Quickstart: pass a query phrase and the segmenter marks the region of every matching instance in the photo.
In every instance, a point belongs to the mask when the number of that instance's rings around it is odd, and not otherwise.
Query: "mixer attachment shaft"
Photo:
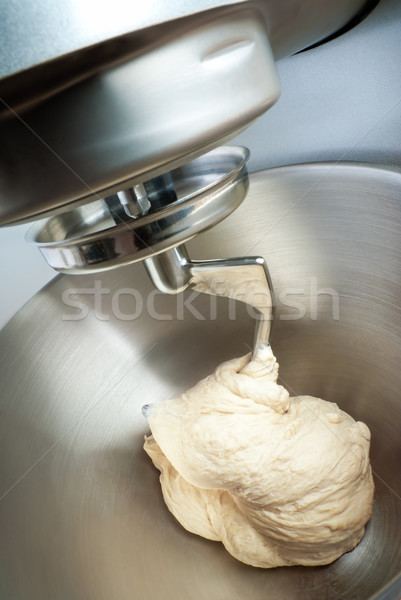
[[[173,171],[133,186],[114,195],[38,222],[28,231],[27,241],[39,247],[49,265],[58,271],[71,274],[102,271],[142,260],[151,279],[158,289],[166,293],[178,293],[188,288],[204,293],[236,299],[252,306],[257,323],[254,348],[269,341],[273,299],[273,294],[268,271],[262,257],[244,257],[203,261],[192,261],[183,244],[198,233],[213,226],[230,214],[244,200],[248,187],[248,175],[246,167],[249,151],[241,147],[223,147],[214,150]]]
[[[269,273],[264,259],[260,257],[241,257],[201,261],[197,260],[190,260],[185,246],[182,245],[156,256],[144,260],[144,265],[155,287],[165,293],[175,294],[189,288],[202,293],[230,298],[244,302],[253,308],[252,316],[257,319],[253,352],[255,353],[259,347],[269,343],[274,301],[273,290]]]

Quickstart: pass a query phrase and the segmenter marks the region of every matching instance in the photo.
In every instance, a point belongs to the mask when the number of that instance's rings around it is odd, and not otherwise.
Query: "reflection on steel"
[[[267,26],[256,10],[245,3],[229,11],[219,11],[215,14],[203,13],[194,20],[183,20],[122,43],[127,53],[122,59],[100,67],[96,73],[84,74],[81,80],[41,102],[32,99],[30,106],[18,106],[18,99],[10,100],[11,92],[4,91],[0,82],[0,96],[13,111],[0,102],[0,135],[8,143],[0,145],[0,225],[40,218],[74,203],[78,206],[100,197],[106,197],[159,176],[180,166],[229,140],[267,110],[279,97],[280,85],[267,33]],[[76,56],[71,67],[72,75],[79,79]],[[39,86],[37,74],[31,88],[37,90]],[[53,82],[53,76],[46,75],[45,83]],[[28,102],[25,87],[21,102]]]
[[[180,246],[152,258],[145,259],[145,267],[156,288],[165,293],[175,294],[183,291],[188,288],[207,294],[229,298],[243,302],[253,307],[257,321],[253,349],[255,355],[261,347],[269,343],[274,301],[273,291],[270,277],[266,263],[262,257],[242,257],[201,261],[190,260],[185,247]]]
[[[103,270],[141,260],[167,250],[190,239],[198,233],[214,225],[231,213],[242,202],[248,187],[246,164],[249,154],[247,149],[240,147],[222,147],[214,150],[169,173],[178,199],[160,207],[160,197],[155,198],[156,210],[147,210],[145,215],[129,219],[125,212],[118,212],[118,205],[110,199],[96,201],[82,207],[35,224],[28,232],[27,240],[40,248],[47,262],[58,271],[79,273]],[[156,196],[154,189],[148,197]]]
[[[123,600],[152,599],[309,600],[399,600],[401,589],[400,373],[401,355],[401,172],[352,163],[305,165],[275,169],[251,175],[249,194],[240,207],[222,222],[187,243],[189,255],[206,259],[221,256],[256,254],[267,258],[278,303],[271,336],[283,383],[292,393],[311,394],[338,403],[342,409],[368,424],[372,434],[372,462],[376,487],[374,511],[364,538],[357,548],[326,567],[295,567],[264,570],[247,567],[232,559],[221,545],[187,533],[172,517],[161,498],[158,474],[142,450],[144,433],[148,433],[142,406],[172,398],[215,369],[220,362],[246,353],[252,342],[251,321],[244,304],[238,301],[235,321],[227,313],[227,300],[218,298],[215,320],[209,319],[211,296],[186,292],[179,295],[157,294],[140,263],[102,273],[58,277],[30,301],[0,333],[0,448],[1,454],[0,497],[0,595],[13,600]],[[101,316],[96,317],[96,303],[88,291],[98,282],[106,292],[101,299]],[[340,319],[333,320],[332,298],[326,290],[336,290],[340,303]],[[174,318],[179,300],[191,301],[181,318]],[[132,318],[139,296],[143,299],[142,315]],[[78,322],[79,302],[88,314]],[[386,591],[385,586],[398,574],[398,578]],[[318,281],[312,296],[311,279]],[[118,314],[112,299],[119,299]],[[71,293],[75,302],[64,303]]]
[[[154,211],[144,185],[138,186],[96,203],[34,225],[28,235],[28,241],[38,245],[48,263],[59,271],[77,273],[103,270],[142,260],[156,288],[165,293],[179,293],[189,287],[197,291],[243,301],[254,308],[257,321],[254,345],[254,352],[261,345],[268,344],[272,317],[273,293],[267,267],[262,257],[244,257],[207,261],[191,261],[183,244],[197,233],[214,225],[233,211],[244,198],[248,185],[246,162],[249,152],[243,147],[226,147],[212,151],[164,177],[145,184],[156,207]]]

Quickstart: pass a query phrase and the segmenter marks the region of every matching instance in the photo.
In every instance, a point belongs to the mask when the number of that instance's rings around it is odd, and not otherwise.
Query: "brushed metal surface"
[[[366,421],[372,432],[372,459],[376,488],[374,512],[363,540],[356,549],[327,567],[262,570],[242,565],[229,556],[220,544],[204,540],[184,531],[163,506],[157,474],[141,448],[147,425],[140,407],[173,396],[212,370],[220,361],[244,353],[252,343],[253,323],[239,302],[235,321],[230,318],[226,299],[218,299],[215,320],[210,319],[211,308],[207,297],[186,295],[187,305],[177,305],[178,297],[155,295],[141,264],[95,275],[58,277],[24,307],[0,334],[1,427],[0,558],[0,595],[15,600],[127,600],[147,598],[154,600],[228,600],[370,600],[399,600],[401,579],[396,579],[386,591],[383,587],[401,572],[401,406],[400,399],[401,323],[401,172],[359,164],[317,164],[275,169],[252,175],[249,196],[232,216],[187,244],[191,254],[203,259],[234,255],[261,254],[268,262],[278,302],[272,343],[281,365],[281,379],[292,392],[314,394],[336,402],[356,418]],[[135,290],[146,302],[142,314],[134,320]],[[100,298],[93,292],[100,284],[103,290]]]
[[[0,146],[0,226],[38,218],[73,202],[81,204],[91,198],[108,195],[172,169],[232,138],[273,105],[281,92],[274,60],[303,48],[337,30],[360,10],[365,0],[253,0],[227,2],[218,0],[130,3],[123,0],[98,6],[91,0],[69,0],[57,5],[41,0],[32,7],[28,0],[18,0],[1,5],[0,28],[3,40],[0,57],[0,135],[4,141]]]
[[[0,146],[0,225],[37,218],[73,202],[80,204],[110,195],[176,168],[230,139],[269,108],[279,98],[280,86],[268,37],[267,25],[254,7],[239,5],[229,11],[205,12],[195,20],[183,19],[163,28],[152,30],[133,42],[123,44],[125,55],[82,74],[77,71],[83,59],[76,55],[72,61],[73,84],[60,79],[57,95],[41,89],[38,74],[30,74],[32,89],[39,87],[38,98],[29,100],[24,89],[20,100],[0,85],[0,133],[5,142]],[[59,74],[60,65],[52,63],[52,68]],[[46,80],[53,82],[53,75],[47,73]]]
[[[227,12],[238,4],[248,4],[257,5],[259,10],[267,15],[274,31],[275,44],[281,55],[296,51],[334,32],[348,22],[366,2],[366,0],[338,0],[335,4],[330,0],[315,0],[306,2],[290,0],[217,0],[153,0],[146,3],[126,0],[116,0],[112,3],[99,3],[92,0],[65,0],[57,5],[51,0],[38,0],[34,6],[30,0],[14,0],[10,2],[3,2],[0,8],[1,21],[0,27],[2,42],[0,49],[0,78],[31,68],[36,65],[85,48],[94,44],[106,44],[117,36],[135,32],[187,17],[195,18],[199,13],[223,7]],[[93,60],[100,62],[102,58],[101,54]]]

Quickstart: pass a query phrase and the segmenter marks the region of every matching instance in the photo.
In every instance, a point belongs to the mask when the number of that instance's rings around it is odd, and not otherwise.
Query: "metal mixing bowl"
[[[162,499],[156,471],[141,447],[148,428],[140,407],[173,396],[212,371],[219,362],[247,351],[252,342],[253,324],[243,304],[236,307],[236,315],[230,314],[225,298],[212,305],[209,296],[166,297],[153,291],[141,264],[94,275],[60,276],[28,303],[0,334],[1,427],[0,558],[1,570],[0,597],[15,600],[127,600],[147,598],[151,600],[307,600],[399,600],[401,588],[401,484],[401,413],[400,390],[401,332],[401,172],[359,164],[318,164],[275,169],[253,175],[249,195],[241,207],[222,223],[189,243],[193,258],[263,254],[269,265],[278,301],[272,344],[280,362],[282,382],[294,393],[316,395],[335,402],[356,418],[365,421],[373,432],[371,454],[376,486],[374,511],[364,538],[357,548],[330,565],[317,568],[254,569],[235,561],[219,543],[207,541],[184,531],[166,509]]]

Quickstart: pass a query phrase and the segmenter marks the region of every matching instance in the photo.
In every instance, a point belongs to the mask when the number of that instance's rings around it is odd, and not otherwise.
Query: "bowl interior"
[[[312,394],[334,402],[370,427],[372,435],[371,456],[376,488],[374,512],[363,539],[356,549],[328,566],[316,568],[295,567],[266,570],[252,568],[233,560],[219,543],[207,541],[185,532],[168,512],[162,500],[157,473],[141,447],[148,428],[140,407],[174,396],[213,370],[221,361],[250,351],[254,326],[245,306],[193,293],[169,298],[153,291],[140,264],[94,275],[59,277],[32,299],[0,333],[1,426],[0,518],[2,537],[0,552],[4,598],[51,600],[58,598],[98,600],[152,599],[277,600],[369,600],[401,571],[401,410],[400,391],[401,329],[401,174],[390,170],[354,164],[337,165],[319,164],[270,170],[252,176],[250,191],[242,206],[225,221],[188,244],[192,259],[236,255],[264,255],[270,268],[278,302],[272,343],[280,364],[281,382],[294,394]],[[398,591],[379,597],[398,600]]]

